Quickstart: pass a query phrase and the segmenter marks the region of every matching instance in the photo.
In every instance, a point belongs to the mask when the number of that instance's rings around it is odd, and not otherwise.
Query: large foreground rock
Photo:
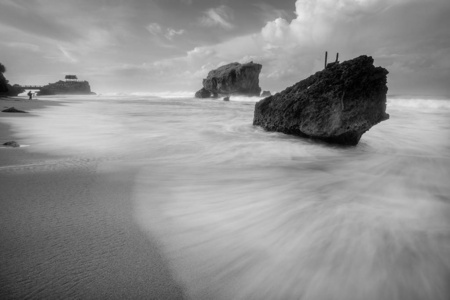
[[[37,95],[57,95],[61,94],[82,95],[89,95],[96,94],[92,92],[88,81],[60,81],[43,86]]]
[[[196,97],[204,99],[208,92],[209,92],[211,96],[224,95],[231,95],[236,94],[250,96],[259,96],[261,92],[261,88],[259,86],[259,75],[263,65],[251,62],[246,64],[234,63],[222,66],[209,72],[207,78],[203,80],[203,88],[196,93]]]
[[[329,142],[350,145],[356,145],[363,134],[376,124],[389,118],[389,115],[385,113],[387,88],[386,83],[388,71],[381,67],[374,67],[372,57],[362,56],[342,63],[330,63],[327,68],[294,85],[279,93],[264,99],[256,103],[253,124],[258,125],[269,131],[276,131],[295,135],[320,139]]]

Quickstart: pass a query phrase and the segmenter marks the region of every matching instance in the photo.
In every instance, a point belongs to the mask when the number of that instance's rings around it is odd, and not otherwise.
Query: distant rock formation
[[[261,97],[268,97],[272,95],[270,91],[263,91],[260,96]]]
[[[89,95],[96,94],[92,92],[88,81],[61,81],[43,86],[37,95],[56,95],[61,94],[82,95]]]
[[[389,118],[386,112],[386,94],[388,89],[386,85],[388,71],[381,67],[374,67],[372,58],[364,55],[354,59],[340,63],[327,64],[327,68],[303,80],[279,93],[264,99],[255,104],[255,108],[253,124],[260,126],[269,131],[276,131],[299,136],[317,138],[328,142],[349,145],[356,145],[363,134],[376,124]]]
[[[26,113],[28,112],[17,109],[15,107],[12,107],[2,110],[2,112],[9,113]]]
[[[259,96],[261,91],[259,84],[259,75],[261,71],[262,65],[251,62],[246,64],[234,63],[222,66],[209,72],[207,78],[203,80],[203,88],[194,95],[198,98],[218,97],[218,95],[229,95],[236,94],[248,96]]]

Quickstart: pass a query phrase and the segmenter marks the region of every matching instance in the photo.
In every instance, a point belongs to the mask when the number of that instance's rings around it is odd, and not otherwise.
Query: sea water
[[[137,169],[133,197],[135,220],[142,230],[158,240],[174,275],[191,299],[450,299],[450,101],[425,99],[388,99],[387,109],[390,119],[375,126],[363,135],[358,146],[344,147],[278,133],[268,132],[252,125],[255,99],[237,98],[229,102],[188,98],[164,98],[142,95],[101,96],[50,98],[64,101],[63,105],[32,112],[38,117],[7,119],[18,137],[30,144],[29,151],[51,152],[79,159],[87,159],[108,165],[110,170],[132,167]]]

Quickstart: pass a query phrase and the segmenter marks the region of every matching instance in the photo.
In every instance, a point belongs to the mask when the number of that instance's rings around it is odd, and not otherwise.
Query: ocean
[[[130,168],[137,170],[133,189],[134,219],[140,229],[157,240],[174,276],[183,286],[191,299],[450,299],[450,100],[388,98],[387,110],[391,118],[375,126],[365,133],[357,146],[345,147],[263,130],[252,125],[254,105],[258,98],[232,98],[230,102],[179,97],[158,97],[147,95],[100,95],[38,98],[63,101],[63,105],[33,111],[30,118],[5,118],[18,138],[27,141],[28,150],[61,155],[60,165],[78,161],[94,161],[101,165],[104,173]]]

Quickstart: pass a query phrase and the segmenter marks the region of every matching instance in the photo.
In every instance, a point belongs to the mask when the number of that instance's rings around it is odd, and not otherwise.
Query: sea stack
[[[319,139],[327,142],[348,145],[356,145],[363,134],[373,126],[390,117],[386,112],[386,94],[388,89],[386,85],[388,71],[381,67],[374,67],[372,57],[364,55],[342,63],[335,62],[328,64],[326,68],[286,89],[281,92],[257,102],[255,108],[253,124],[260,126],[269,131],[275,131],[299,136]]]
[[[91,89],[88,81],[79,81],[75,75],[67,75],[65,81],[60,80],[60,81],[43,86],[38,93],[38,95],[57,95],[61,94],[82,95],[91,95],[96,93],[91,92]]]
[[[209,72],[207,77],[203,81],[203,88],[198,91],[195,95],[198,98],[208,98],[220,95],[226,96],[231,95],[260,96],[261,90],[259,86],[259,75],[263,65],[251,62],[245,64],[235,63],[227,64]]]

